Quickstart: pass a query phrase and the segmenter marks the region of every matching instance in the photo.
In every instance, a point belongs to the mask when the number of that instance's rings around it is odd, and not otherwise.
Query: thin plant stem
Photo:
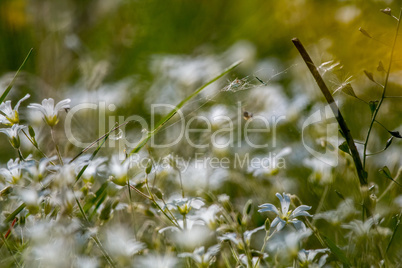
[[[96,234],[92,236],[91,237],[100,249],[102,252],[105,258],[108,262],[113,268],[116,268],[116,264],[115,266],[114,262],[108,253],[104,248]]]
[[[305,216],[305,221],[307,226],[312,230],[314,234],[321,244],[322,246],[326,246],[326,243],[325,243],[317,229],[318,228],[315,228]]]
[[[7,239],[2,235],[4,234],[0,233],[1,239],[2,237],[3,242],[6,246],[9,252],[13,259],[15,264],[17,267],[21,267],[12,251],[11,252],[11,248],[7,241]]]
[[[27,134],[25,131],[26,130],[22,130],[23,133],[26,137],[37,150],[41,155],[47,159],[49,159],[49,163],[54,166],[55,166],[55,163],[52,162],[48,156],[47,158],[47,155],[39,148],[38,144],[31,139]]]
[[[381,153],[385,151],[387,149],[383,149],[374,153],[369,153],[365,155],[367,156],[373,156]]]
[[[367,192],[367,179],[368,175],[362,162],[360,156],[353,138],[351,133],[333,97],[325,83],[317,68],[306,50],[298,38],[293,38],[292,41],[299,52],[310,71],[320,89],[323,94],[335,117],[342,132],[347,144],[355,166],[359,181],[362,195],[363,202],[362,209],[363,207],[362,213],[363,219],[365,214],[369,216],[373,215],[370,209],[371,205],[370,198]]]
[[[97,139],[88,146],[82,150],[82,151],[71,160],[70,161],[69,163],[71,163],[77,159],[80,156],[91,148],[96,144],[103,139],[104,141],[102,142],[105,142],[109,135],[114,131],[124,126],[130,122],[134,121],[136,120],[132,120],[125,122],[113,128],[108,132]],[[102,144],[103,146],[103,143]]]
[[[183,229],[178,225],[178,223],[171,219],[166,213],[154,199],[153,202],[158,208],[165,216],[173,225],[181,230]]]
[[[182,193],[182,197],[184,200],[185,196],[185,195],[183,186],[181,173],[179,169],[177,167],[176,170],[178,172],[180,183],[180,185]]]
[[[231,268],[233,266],[231,266],[227,256],[225,255],[227,254],[222,253],[222,256],[224,260],[224,262],[227,268]]]
[[[390,131],[383,125],[383,124],[376,120],[375,119],[375,123],[379,124],[380,126],[388,132]]]
[[[74,193],[75,200],[78,206],[81,213],[85,220],[88,225],[90,224],[90,222],[85,213],[79,201],[75,195]]]
[[[344,135],[352,156],[357,172],[361,187],[367,185],[367,172],[365,171],[363,166],[353,138],[347,125],[333,97],[320,74],[319,73],[315,65],[310,57],[308,53],[300,41],[295,37],[292,41],[302,57],[313,76],[317,83],[326,100],[334,114],[338,122],[339,126],[342,131]]]
[[[329,187],[327,184],[324,189],[324,191],[322,195],[321,196],[319,203],[315,212],[315,214],[318,214],[321,210],[324,203],[324,201],[328,193]],[[316,218],[313,218],[312,223],[312,225],[314,225],[316,221]]]
[[[51,137],[55,146],[57,154],[59,161],[62,166],[64,165],[63,162],[62,157],[60,153],[59,148],[55,140],[54,134],[54,130],[52,126],[51,129]]]
[[[164,211],[156,201],[154,196],[150,190],[148,183],[148,179],[146,177],[146,181],[145,183],[147,190],[149,194],[149,196],[148,196],[144,194],[143,195],[147,196],[148,199],[160,210],[171,223],[175,226],[180,229],[182,229],[179,225],[174,217],[173,218],[173,219]],[[131,186],[134,188],[136,187]],[[173,214],[171,213],[170,213],[171,215]],[[137,190],[140,192],[138,189]],[[170,212],[169,209],[168,211]]]
[[[15,217],[10,227],[4,236],[5,238],[6,240],[10,234],[11,234],[12,230],[14,227],[17,221],[17,217],[16,219]]]
[[[173,214],[170,209],[167,209],[168,213],[170,214],[172,218],[176,223],[177,224],[178,224],[176,219],[174,215]],[[164,199],[162,197],[161,199],[165,207],[167,207],[167,205]]]
[[[250,250],[249,245],[246,241],[244,234],[244,230],[243,225],[240,225],[241,231],[241,235],[240,235],[242,242],[244,246],[245,256],[246,254],[247,259],[248,267],[253,267],[252,262],[252,256]]]
[[[24,158],[20,149],[17,149],[18,154],[20,159],[23,161],[25,161],[25,158]]]
[[[395,226],[391,237],[386,249],[386,253],[388,253],[388,251],[393,241],[398,228],[400,224],[402,215],[402,211],[400,211],[399,216],[398,218]]]
[[[94,235],[91,236],[91,237],[95,242],[101,251],[104,257],[110,265],[114,268],[116,267],[113,260],[112,259],[101,243],[96,234]],[[75,195],[74,194],[75,200],[79,208],[81,214],[85,220],[87,225],[90,226],[91,224],[82,207],[79,201]]]
[[[402,168],[401,166],[398,170],[397,174],[394,178],[394,181],[391,181],[389,184],[389,185],[378,198],[377,201],[378,203],[392,188],[392,187],[394,184],[399,178],[402,173]]]
[[[134,186],[129,184],[129,188],[130,187],[134,190],[139,194],[147,199],[152,200],[152,197],[147,195],[146,194],[142,192]]]
[[[141,140],[134,149],[130,152],[128,156],[138,152],[148,141],[149,139],[159,132],[159,131],[173,116],[177,114],[180,109],[189,101],[196,96],[203,90],[208,86],[216,81],[237,67],[241,62],[242,61],[238,61],[233,64],[226,69],[218,75],[210,80],[191,94],[180,102],[177,106],[168,113],[156,126],[152,131],[148,132],[148,133],[145,138],[141,139]],[[123,162],[126,161],[125,159]]]
[[[276,229],[270,234],[269,235],[269,231],[270,230],[266,231],[265,239],[264,237],[264,242],[260,251],[261,255],[263,256],[268,240],[277,232],[277,229]],[[256,263],[254,267],[254,268],[258,267],[258,266],[260,262],[261,258],[259,258]]]
[[[0,97],[0,103],[2,103],[7,96],[10,91],[11,90],[18,75],[25,64],[30,56],[33,50],[33,48],[31,48],[28,53],[24,60],[18,69],[14,76],[12,80],[9,84],[6,89]]]
[[[232,255],[235,259],[237,263],[240,263],[240,261],[238,257],[238,255],[234,249],[230,241],[229,243],[229,247],[232,253]]]
[[[388,68],[386,75],[385,82],[384,84],[381,98],[378,103],[375,110],[374,110],[370,124],[367,132],[363,150],[363,168],[365,168],[366,162],[367,153],[367,149],[368,143],[373,126],[380,108],[385,98],[387,88],[390,74],[392,65],[395,48],[397,41],[400,24],[401,19],[402,15],[402,9],[401,9],[399,17],[397,24],[396,31],[392,47],[391,52]]]
[[[186,230],[187,230],[187,225],[186,214],[183,214],[183,229]]]

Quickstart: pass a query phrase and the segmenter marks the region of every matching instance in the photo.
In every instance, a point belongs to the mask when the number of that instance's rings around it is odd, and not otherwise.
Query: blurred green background
[[[224,55],[234,45],[246,41],[246,62],[238,69],[239,77],[251,76],[259,62],[270,61],[275,63],[276,71],[266,69],[262,77],[267,80],[273,73],[285,70],[300,58],[291,42],[292,37],[298,37],[305,45],[318,65],[331,59],[343,66],[343,77],[328,82],[339,85],[351,75],[358,84],[364,78],[363,90],[355,89],[361,97],[370,99],[377,90],[362,75],[364,69],[374,72],[379,60],[387,63],[390,49],[382,43],[391,43],[394,32],[395,21],[378,10],[388,7],[398,11],[399,5],[396,1],[319,1],[305,0],[265,1],[261,0],[241,1],[186,1],[182,0],[164,1],[50,1],[2,0],[0,6],[0,87],[3,91],[31,47],[33,52],[9,97],[14,103],[28,92],[32,96],[27,102],[39,102],[44,98],[52,97],[57,100],[85,92],[95,92],[104,84],[113,85],[106,90],[113,91],[114,85],[129,78],[125,94],[119,97],[125,102],[118,106],[117,114],[138,114],[149,118],[149,105],[144,96],[160,77],[161,73],[169,71],[169,65],[158,67],[166,70],[152,71],[151,65],[159,64],[154,59],[161,55],[176,55],[195,58],[211,55]],[[323,101],[320,92],[314,88],[302,92],[306,85],[301,82],[307,80],[312,87],[311,78],[301,63],[298,68],[292,69],[294,76],[286,75],[280,77],[280,83],[289,98],[297,97],[294,88],[301,88],[300,94],[307,94],[310,102]],[[173,97],[175,104],[195,88],[197,83],[190,86],[184,93]],[[367,125],[369,116],[352,125],[352,131],[360,131],[363,123]],[[345,105],[345,115],[356,112],[355,105],[361,105],[354,100],[351,105]],[[401,70],[401,49],[397,50],[394,69]],[[239,59],[230,57],[230,52],[225,59],[224,67]],[[359,31],[359,26],[365,29],[375,38],[369,39]],[[1,149],[5,152],[12,148],[3,141]],[[5,162],[10,155],[3,152],[0,159]],[[85,140],[93,140],[98,133],[91,133]],[[399,87],[388,92],[392,95],[397,95]],[[397,127],[400,122],[391,121],[391,127]],[[394,105],[393,116],[397,115],[398,108]],[[234,53],[236,57],[242,57],[241,48],[239,53]],[[149,94],[159,95],[158,89]]]
[[[378,99],[381,91],[364,76],[363,70],[369,70],[381,82],[384,78],[376,69],[380,59],[387,67],[391,45],[395,32],[396,21],[379,10],[389,7],[397,17],[401,3],[397,1],[362,0],[358,1],[288,0],[275,1],[259,0],[242,1],[238,0],[207,1],[195,0],[147,1],[67,0],[63,1],[41,0],[2,0],[0,6],[0,90],[4,90],[31,47],[33,52],[9,96],[14,106],[18,99],[28,93],[32,95],[22,106],[51,97],[57,101],[71,97],[77,105],[85,92],[114,97],[108,101],[117,103],[114,115],[140,115],[149,120],[151,102],[157,103],[158,96],[168,103],[177,103],[200,85],[243,56],[246,60],[229,78],[249,78],[258,73],[266,82],[280,71],[290,70],[272,80],[275,96],[253,89],[254,95],[246,91],[220,96],[204,105],[205,99],[194,106],[201,113],[221,104],[235,114],[235,103],[240,100],[255,114],[262,113],[265,101],[280,105],[284,99],[287,119],[278,129],[278,148],[292,147],[293,151],[287,160],[287,169],[282,172],[262,175],[263,179],[249,171],[232,171],[220,190],[238,198],[238,204],[244,204],[249,197],[256,197],[261,205],[267,193],[291,189],[310,205],[318,204],[326,183],[332,187],[324,209],[334,209],[339,198],[332,189],[342,189],[345,196],[358,196],[357,181],[348,155],[342,155],[340,165],[335,169],[303,162],[308,156],[301,143],[300,124],[315,109],[323,106],[324,101],[290,39],[298,36],[318,66],[330,59],[344,67],[336,75],[325,77],[332,91],[351,77],[356,94],[366,101]],[[356,140],[364,139],[370,119],[370,111],[365,104],[348,96],[337,93],[336,98]],[[395,140],[393,146],[382,155],[368,158],[369,181],[377,183],[377,192],[382,192],[390,184],[376,172],[386,163],[394,175],[400,166],[400,142]],[[402,130],[400,99],[389,99],[382,107],[378,119],[391,130]],[[399,39],[394,59],[393,72],[387,94],[401,96],[402,45]],[[96,115],[80,118],[75,129],[87,143],[99,137]],[[211,64],[199,64],[199,77],[190,82],[193,73],[166,74],[186,63],[186,59],[201,60],[214,56]],[[383,148],[390,133],[375,125],[369,149],[375,152]],[[0,146],[0,162],[4,163],[16,155],[2,134]],[[193,156],[196,151],[180,144],[160,154],[165,155],[171,152],[184,156]],[[39,143],[45,148],[49,130],[33,125],[42,139]],[[388,199],[378,208],[385,210],[399,192],[394,187]],[[80,149],[72,148],[66,143],[63,151],[72,158]],[[234,151],[221,153],[211,150],[210,155],[233,157]],[[253,150],[252,155],[266,155],[269,150]],[[319,139],[322,133],[312,131],[311,140]],[[373,38],[368,38],[358,30],[362,26]],[[30,116],[22,110],[22,122],[27,122]],[[164,190],[175,191],[169,183]],[[331,177],[330,182],[323,181],[326,174]],[[224,87],[226,82],[223,78],[218,87]],[[281,110],[278,106],[274,112],[279,116]],[[296,107],[293,117],[289,111]],[[264,223],[261,216],[256,222]],[[389,218],[386,224],[393,225]],[[106,148],[101,154],[107,154]]]
[[[290,74],[278,77],[283,91],[289,99],[298,98],[300,88],[300,95],[309,98],[305,108],[306,114],[314,103],[322,101],[321,93],[317,90],[291,42],[292,37],[298,37],[305,45],[318,65],[331,59],[343,66],[341,77],[328,81],[334,87],[339,86],[351,75],[358,86],[355,93],[370,101],[380,92],[363,75],[363,70],[374,72],[380,59],[387,65],[390,49],[386,44],[391,43],[394,34],[395,20],[378,11],[387,7],[398,10],[399,4],[395,1],[319,1],[305,0],[265,1],[261,0],[241,1],[186,1],[182,0],[164,1],[51,1],[5,0],[0,3],[0,86],[3,91],[31,47],[33,52],[9,97],[14,103],[28,92],[32,96],[27,102],[39,102],[44,98],[52,97],[57,101],[63,98],[78,98],[82,92],[96,92],[103,84],[111,85],[105,90],[113,92],[120,81],[127,81],[125,93],[117,97],[124,101],[119,105],[115,114],[138,114],[149,119],[149,101],[146,97],[147,92],[155,96],[163,93],[163,88],[158,86],[164,78],[163,73],[169,71],[169,64],[160,65],[158,72],[153,70],[158,58],[168,55],[193,58],[217,55],[223,59],[222,68],[246,55],[246,62],[237,70],[239,78],[252,76],[258,63],[275,62],[273,69],[265,68],[261,78],[268,79],[275,73],[290,68]],[[341,95],[342,101],[346,103],[343,108],[347,118],[360,118],[350,126],[358,139],[362,139],[370,118],[366,108],[357,101]],[[392,100],[385,110],[391,111],[384,119],[390,128],[398,127],[400,123],[397,119],[400,109],[397,101]],[[170,97],[177,103],[203,81],[198,81],[179,94]],[[9,160],[11,148],[5,141],[1,144],[1,162]],[[292,135],[292,126],[286,126],[289,131],[283,135],[283,141],[300,142],[299,137]],[[396,49],[394,70],[401,70],[401,49]],[[100,135],[87,127],[85,140],[90,141]],[[389,95],[398,95],[400,84],[397,76],[396,85],[389,90]],[[232,60],[230,52],[239,42],[245,46],[235,53]],[[374,37],[369,39],[359,31],[361,26]],[[223,103],[236,100],[224,97],[219,100]],[[385,131],[379,140],[388,138]],[[299,64],[297,68],[291,68],[295,62]],[[218,72],[214,66],[210,72]],[[83,120],[80,125],[86,125],[87,121]]]
[[[0,35],[2,41],[0,45],[0,74],[16,70],[30,48],[34,47],[34,53],[24,70],[40,78],[54,90],[58,90],[82,77],[82,63],[88,57],[95,61],[105,60],[110,64],[104,80],[113,81],[137,74],[143,79],[149,79],[146,67],[152,55],[164,53],[197,55],[205,51],[212,52],[222,52],[239,40],[247,40],[256,46],[257,58],[274,57],[286,62],[297,54],[290,41],[292,37],[299,37],[306,45],[327,42],[327,50],[317,53],[331,53],[353,72],[363,65],[367,67],[380,45],[359,34],[358,27],[363,27],[377,37],[386,41],[392,37],[391,27],[396,23],[384,17],[378,10],[389,6],[395,10],[399,8],[397,1],[326,1],[299,0],[271,1],[256,0],[246,1],[184,1],[178,0],[166,1],[53,1],[3,0],[0,5]]]

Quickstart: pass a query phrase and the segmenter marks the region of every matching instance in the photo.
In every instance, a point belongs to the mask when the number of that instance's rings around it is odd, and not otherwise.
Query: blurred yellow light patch
[[[1,4],[0,5],[0,18],[8,27],[12,29],[17,30],[23,27],[27,24],[26,4],[26,0],[13,0],[11,1],[6,1]]]

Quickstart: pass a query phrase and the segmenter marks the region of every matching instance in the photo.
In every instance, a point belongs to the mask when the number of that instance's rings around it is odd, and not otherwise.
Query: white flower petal
[[[70,99],[67,99],[63,100],[57,103],[54,109],[56,111],[58,111],[65,108],[69,108],[70,107],[69,104],[71,101]]]
[[[282,229],[286,226],[286,222],[282,220],[280,220],[280,222],[278,224],[277,229],[276,227],[277,231],[283,230]]]
[[[19,105],[20,107],[21,102],[29,98],[30,96],[30,94],[26,94],[23,98],[18,101],[14,108],[15,111],[18,111]]]
[[[282,212],[285,216],[288,213],[290,204],[290,195],[283,193],[283,197],[284,199],[282,203],[281,201]]]
[[[303,205],[302,205],[298,207],[293,211],[292,215],[293,217],[304,216],[308,216],[312,217],[313,216],[309,214],[306,210],[308,210],[312,208],[311,206]]]
[[[292,222],[296,230],[305,230],[306,228],[305,224],[302,221],[298,220],[292,220]]]
[[[263,204],[259,206],[260,210],[259,208],[258,212],[262,212],[271,211],[277,214],[278,215],[279,215],[279,211],[278,210],[274,205],[267,203],[265,204]]]
[[[276,217],[271,223],[271,227],[270,225],[271,228],[277,226],[280,221],[283,221],[278,217]]]

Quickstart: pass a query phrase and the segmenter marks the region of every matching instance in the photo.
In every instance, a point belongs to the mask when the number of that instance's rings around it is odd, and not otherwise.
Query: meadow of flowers
[[[66,34],[65,47],[87,56],[80,58],[80,77],[62,86],[64,91],[55,94],[46,83],[24,71],[35,54],[35,48],[29,51],[17,72],[1,77],[0,120],[2,163],[0,170],[0,267],[345,267],[399,267],[402,262],[402,234],[400,229],[402,204],[401,124],[402,46],[400,23],[402,11],[384,8],[376,15],[386,22],[385,34],[362,26],[355,30],[368,46],[375,46],[375,52],[362,60],[365,67],[358,73],[351,75],[342,58],[329,54],[328,39],[305,47],[295,38],[292,58],[286,62],[271,58],[258,58],[253,42],[238,41],[222,50],[191,55],[156,53],[147,59],[149,63],[145,68],[152,80],[142,80],[140,75],[108,80],[106,74],[112,63],[92,60],[77,35]],[[340,21],[361,14],[349,6],[342,14]],[[104,4],[97,9],[97,16],[116,6]],[[29,82],[39,87],[32,91],[23,84]],[[126,36],[135,30],[126,25]]]

